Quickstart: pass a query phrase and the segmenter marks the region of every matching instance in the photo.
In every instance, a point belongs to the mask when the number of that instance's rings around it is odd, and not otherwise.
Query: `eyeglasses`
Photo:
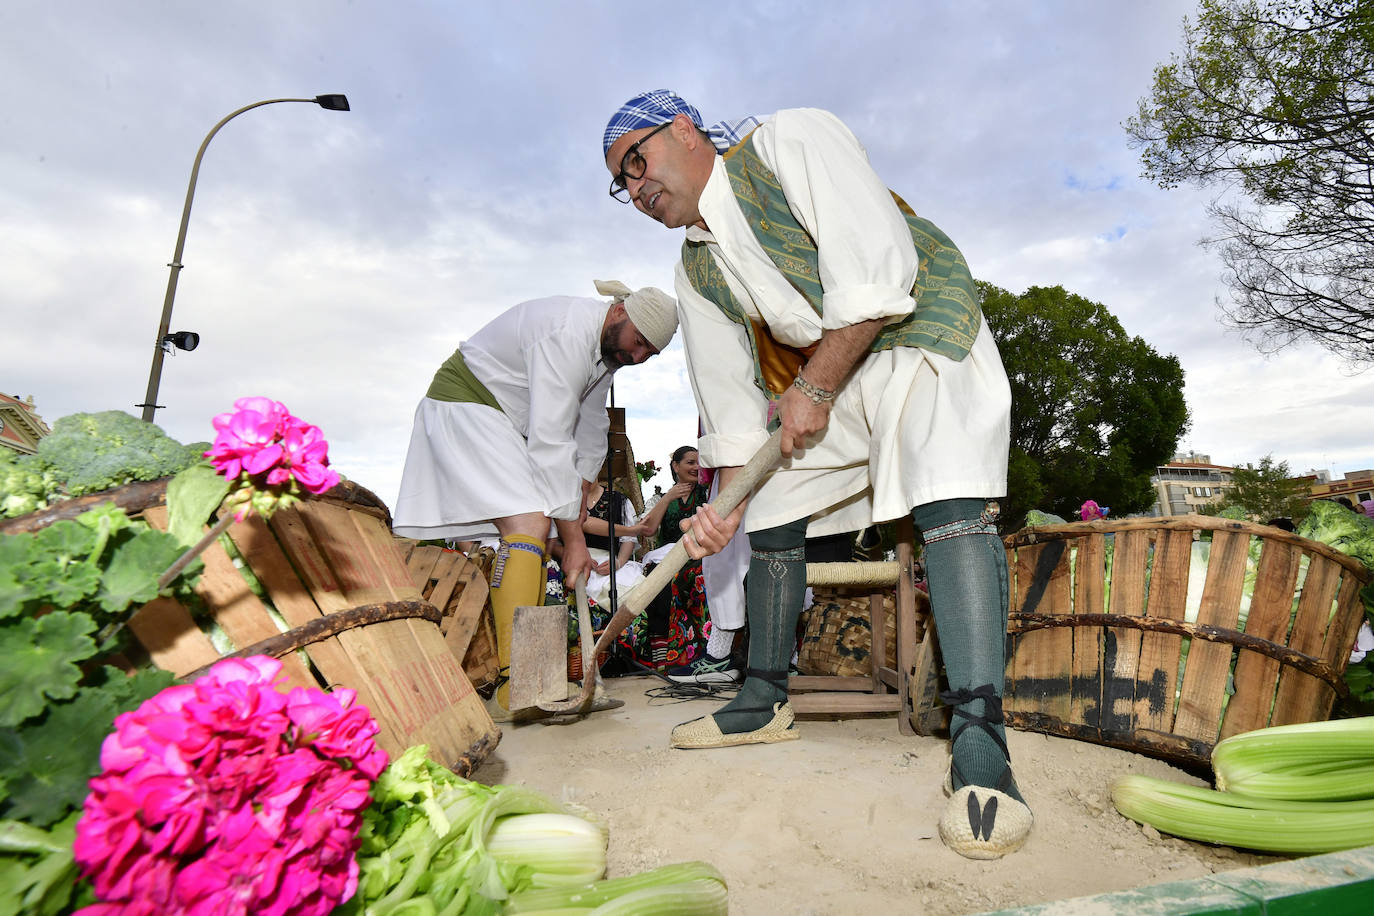
[[[622,158],[620,171],[610,184],[609,195],[621,203],[629,204],[631,199],[627,186],[627,179],[638,179],[644,176],[647,165],[644,156],[638,151],[641,145],[656,134],[674,123],[670,121],[659,126],[630,145]]]

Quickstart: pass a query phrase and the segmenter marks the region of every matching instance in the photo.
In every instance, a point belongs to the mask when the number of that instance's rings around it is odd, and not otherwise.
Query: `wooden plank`
[[[347,631],[337,637],[359,675],[359,682],[342,684],[356,690],[361,682],[375,700],[368,708],[381,727],[377,742],[393,757],[407,749],[407,714],[402,705],[404,693],[390,682],[387,674],[389,658],[370,637],[359,631]],[[322,613],[327,614],[347,609],[351,606],[329,564],[321,552],[297,506],[276,512],[269,521],[269,526]]]
[[[1143,634],[1138,669],[1138,687],[1136,692],[1134,714],[1137,727],[1166,732],[1172,731],[1176,704],[1177,678],[1182,637],[1172,634],[1151,632]],[[1148,587],[1147,616],[1184,621],[1192,543],[1192,532],[1167,530],[1160,532],[1155,543]]]
[[[1069,721],[1100,731],[1102,726],[1103,682],[1104,627],[1076,627],[1072,627],[1072,695]],[[1091,534],[1077,540],[1077,554],[1074,566],[1073,614],[1096,614],[1104,612],[1105,541],[1102,534]]]
[[[908,519],[901,526],[901,538],[896,547],[896,556],[899,567],[894,593],[895,655],[896,692],[901,702],[899,717],[899,735],[927,734],[923,724],[926,713],[938,705],[938,688],[923,666],[928,663],[935,636],[927,603],[918,602],[914,579],[913,534]],[[874,692],[882,692],[886,683],[882,667],[875,662],[873,666]],[[918,648],[917,631],[923,631],[928,645]],[[885,654],[885,632],[880,642]],[[873,633],[884,632],[874,628]],[[879,613],[875,610],[875,621]]]
[[[1139,665],[1142,641],[1141,631],[1133,628],[1110,627],[1104,631],[1103,691],[1100,726],[1105,730],[1124,732],[1132,731],[1136,724],[1134,715],[1137,692],[1145,693],[1147,689],[1138,689]],[[1108,612],[1116,615],[1139,617],[1146,611],[1145,568],[1149,553],[1149,532],[1132,530],[1114,535]]]
[[[439,547],[431,545],[409,547],[405,561],[413,580],[427,599],[433,586],[434,572],[435,566],[444,555],[444,551]]]
[[[1359,593],[1368,581],[1368,577],[1360,577],[1348,571],[1342,571],[1341,584],[1336,603],[1337,609],[1329,624],[1322,651],[1322,657],[1333,664],[1339,672],[1348,664],[1360,626],[1365,618],[1363,604]]]
[[[1193,639],[1187,657],[1174,733],[1211,744],[1217,740],[1234,650],[1230,645]],[[1214,533],[1197,622],[1228,628],[1236,627],[1248,552],[1249,535],[1234,531],[1219,530]]]
[[[868,692],[818,692],[814,693],[801,693],[790,696],[788,701],[797,715],[822,715],[829,714],[842,715],[864,713],[894,713],[902,711],[901,697],[894,693],[875,694]]]
[[[218,540],[201,552],[200,558],[204,564],[204,571],[194,588],[195,593],[203,599],[210,615],[235,647],[241,648],[280,634],[282,630],[250,587]],[[293,653],[280,659],[287,683],[291,686],[318,687],[319,683],[299,657]],[[163,507],[149,507],[143,518],[159,530],[167,530],[167,508]]]
[[[1309,563],[1298,603],[1298,608],[1288,642],[1291,648],[1309,655],[1318,656],[1322,654],[1328,622],[1341,580],[1341,570],[1323,557],[1309,554]],[[1329,708],[1331,688],[1319,679],[1286,666],[1280,675],[1271,722],[1276,725],[1305,722],[1324,717],[1320,713],[1325,708]]]
[[[287,555],[266,523],[259,517],[255,515],[229,526],[228,533],[266,590],[274,606],[291,628],[299,627],[323,616],[310,591],[296,573]],[[337,637],[330,637],[304,649],[329,686],[343,686],[355,691],[358,703],[372,711],[377,702],[365,677]]]
[[[473,577],[466,574],[468,569],[475,570],[475,566],[469,563],[465,555],[456,551],[444,551],[436,561],[432,577],[432,585],[426,594],[426,599],[437,608],[443,610],[449,605],[455,589],[462,582],[469,581]]]
[[[1264,540],[1244,632],[1279,646],[1287,645],[1287,635],[1299,567],[1300,553],[1291,543]],[[1227,704],[1220,734],[1222,738],[1268,726],[1281,664],[1277,660],[1259,652],[1243,649],[1238,652],[1233,678],[1235,693]]]
[[[419,683],[419,692],[410,701],[423,710],[422,728],[413,743],[427,743],[437,758],[452,768],[459,768],[466,762],[470,767],[473,748],[483,748],[482,755],[499,740],[499,733],[457,658],[449,649],[438,626],[430,621],[410,619],[394,622],[407,628],[409,635],[410,675]],[[369,514],[352,513],[350,518],[357,540],[388,588],[392,600],[420,599],[420,595],[403,562],[394,538],[385,523]]]
[[[1005,690],[1011,702],[1004,701],[1007,708],[1066,722],[1072,714],[1073,671],[1073,628],[1060,627],[1014,634],[1008,655],[1009,685]],[[1018,548],[1010,574],[1015,582],[1013,603],[1016,613],[1072,614],[1069,555],[1066,543],[1061,541]]]
[[[396,596],[385,574],[372,562],[362,540],[358,535],[349,511],[343,507],[314,501],[304,501],[296,508],[306,525],[350,606],[393,600]],[[420,597],[419,591],[405,573],[411,592],[407,597]]]
[[[154,665],[179,677],[213,662],[220,657],[210,639],[204,634],[186,609],[173,599],[159,597],[140,608],[128,619],[127,625],[138,641],[148,652]]]
[[[441,626],[445,639],[456,659],[461,662],[465,657],[479,626],[485,619],[489,596],[489,586],[484,575],[477,565],[463,558],[462,563],[454,565],[454,573],[460,577],[461,591],[456,599],[441,607],[444,612],[444,622]]]

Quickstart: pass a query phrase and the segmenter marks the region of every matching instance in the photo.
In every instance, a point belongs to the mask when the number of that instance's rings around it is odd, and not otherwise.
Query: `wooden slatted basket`
[[[1371,576],[1359,561],[1324,545],[1272,527],[1220,518],[1189,515],[1077,523],[1024,529],[1004,539],[1012,578],[1004,709],[1012,726],[1114,745],[1185,764],[1208,766],[1213,745],[1223,737],[1269,726],[1327,719],[1337,694],[1345,692],[1343,674],[1364,612],[1358,593]],[[1205,564],[1200,561],[1206,535],[1211,537]]]
[[[422,545],[412,539],[398,538],[407,568],[425,600],[442,611],[440,628],[451,651],[460,660],[464,673],[475,688],[480,689],[495,684],[499,673],[494,631],[489,602],[489,577],[493,552],[489,547],[473,551],[471,555],[433,545]]]
[[[441,612],[423,598],[390,531],[387,507],[366,489],[346,481],[322,496],[310,497],[264,521],[255,514],[225,530],[235,557],[218,540],[200,555],[206,566],[195,589],[199,605],[196,615],[175,600],[160,597],[134,612],[126,625],[153,664],[182,678],[194,677],[223,656],[265,654],[280,658],[289,686],[352,688],[380,725],[378,743],[393,757],[411,745],[428,744],[433,759],[465,776],[498,744],[500,733],[440,632]],[[6,531],[32,530],[108,501],[160,528],[166,530],[165,480],[131,485],[71,501],[5,526]]]

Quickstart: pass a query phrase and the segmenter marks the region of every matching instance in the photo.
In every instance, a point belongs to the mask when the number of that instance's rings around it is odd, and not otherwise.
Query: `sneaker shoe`
[[[690,664],[669,669],[664,673],[668,679],[679,684],[728,684],[740,682],[741,672],[734,664],[730,657],[716,658],[708,653]]]

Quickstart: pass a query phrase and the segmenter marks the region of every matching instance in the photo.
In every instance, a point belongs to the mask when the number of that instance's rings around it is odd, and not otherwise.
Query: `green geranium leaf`
[[[83,564],[68,564],[62,569],[60,577],[49,580],[47,586],[46,602],[57,608],[72,609],[96,592],[101,582],[100,569]]]
[[[108,563],[97,598],[104,611],[117,614],[134,604],[145,604],[158,596],[157,579],[185,550],[171,534],[148,529],[136,532],[128,530],[118,532],[111,540]],[[183,576],[198,568],[194,563]]]
[[[77,663],[90,657],[96,651],[96,644],[90,634],[97,628],[94,621],[88,614],[57,611],[36,619],[17,620],[0,627],[0,658],[5,661],[0,667],[0,727],[15,725],[43,711],[46,698],[63,699],[73,696],[82,675]]]
[[[110,534],[137,524],[130,518],[125,510],[119,507],[113,502],[106,502],[91,508],[75,518],[74,522],[90,530]]]
[[[113,697],[100,690],[82,689],[72,701],[51,705],[46,716],[25,726],[0,732],[0,770],[6,774],[10,794],[2,810],[3,815],[42,827],[54,822],[80,807],[89,790],[89,780],[100,773],[100,748],[104,739],[110,732],[118,709]]]
[[[0,621],[17,615],[34,596],[34,592],[27,582],[19,578],[18,571],[30,562],[29,544],[17,536],[0,536]]]
[[[89,676],[83,692],[88,689],[98,689],[114,703],[117,713],[135,709],[148,699],[177,681],[173,673],[154,668],[141,668],[131,675],[111,666],[105,666]]]
[[[37,550],[63,568],[70,565],[84,562],[89,556],[97,541],[96,533],[91,529],[70,520],[62,520],[45,527],[33,535]]]
[[[194,546],[201,538],[204,526],[228,493],[231,483],[207,462],[200,462],[180,471],[169,483],[167,489],[168,529],[184,547]]]
[[[73,828],[80,812],[75,812],[48,831],[34,831],[44,837],[43,849],[24,855],[6,855],[0,859],[0,914],[24,914],[28,916],[56,916],[60,913],[71,912],[71,899],[77,883],[79,870],[74,860],[72,848],[75,832]],[[0,822],[0,834],[16,822]],[[8,847],[0,847],[0,853],[9,853]]]

